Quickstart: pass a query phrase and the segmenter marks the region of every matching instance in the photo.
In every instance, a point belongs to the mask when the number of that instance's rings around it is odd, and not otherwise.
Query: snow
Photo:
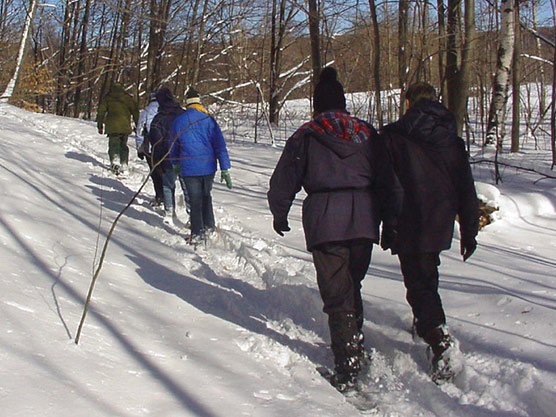
[[[213,192],[218,232],[197,249],[184,243],[186,215],[182,206],[177,227],[164,226],[161,214],[147,205],[154,193],[149,182],[117,224],[98,279],[78,345],[74,342],[90,283],[111,223],[140,187],[147,173],[145,163],[133,157],[130,178],[120,181],[107,172],[107,139],[97,134],[94,122],[26,112],[7,104],[0,104],[1,141],[0,156],[0,254],[3,266],[0,309],[0,416],[207,416],[391,416],[552,417],[556,402],[556,285],[554,280],[556,244],[556,192],[554,180],[536,181],[538,174],[504,171],[504,182],[494,187],[490,166],[474,165],[479,193],[499,206],[498,219],[479,233],[477,253],[463,264],[456,235],[452,250],[442,253],[441,290],[450,329],[459,340],[466,366],[453,384],[435,385],[429,378],[424,344],[410,336],[411,314],[406,304],[397,259],[377,248],[363,288],[366,344],[373,361],[361,378],[365,394],[355,398],[346,398],[328,384],[316,369],[332,365],[326,318],[318,292],[310,254],[305,249],[300,219],[301,200],[296,200],[290,216],[291,231],[282,239],[273,232],[266,200],[268,181],[282,148],[229,140],[234,188],[229,190],[217,180]],[[539,153],[523,153],[522,158],[537,158]]]

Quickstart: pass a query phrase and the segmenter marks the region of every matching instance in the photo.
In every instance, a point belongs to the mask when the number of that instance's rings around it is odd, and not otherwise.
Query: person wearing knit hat
[[[187,241],[193,244],[197,243],[216,228],[211,193],[217,166],[221,169],[221,182],[225,181],[228,188],[232,189],[232,182],[229,170],[231,165],[224,137],[218,124],[214,118],[210,116],[200,102],[199,93],[191,86],[186,93],[186,112],[176,118],[172,126],[171,135],[175,140],[170,152],[170,156],[174,165],[174,169],[178,172],[180,183],[184,191],[189,196],[191,234]]]
[[[208,114],[208,112],[204,106],[202,105],[198,91],[193,87],[189,87],[189,88],[186,93],[185,99],[186,103],[186,108],[192,108],[197,110],[203,113]]]
[[[346,112],[346,101],[342,84],[337,80],[337,71],[332,67],[327,67],[322,70],[319,77],[319,81],[316,86],[313,97],[313,107],[316,115],[327,111],[337,111]]]
[[[199,94],[195,88],[191,87],[187,90],[186,95],[186,106],[189,105],[198,103],[199,104],[201,103]]]
[[[176,138],[169,133],[174,120],[185,112],[176,101],[170,89],[166,87],[162,87],[156,93],[156,98],[159,105],[159,111],[152,121],[149,136],[149,141],[152,151],[153,165],[160,174],[162,178],[163,185],[164,213],[163,223],[170,225],[174,224],[175,210],[175,175],[173,169],[173,165],[168,157],[170,147]],[[183,194],[187,207],[187,194]]]
[[[370,263],[373,244],[380,242],[379,227],[381,222],[395,230],[397,212],[400,206],[401,194],[385,147],[374,128],[366,122],[348,114],[343,87],[337,78],[337,72],[333,67],[323,68],[314,93],[313,105],[315,112],[313,120],[304,124],[288,139],[270,180],[270,186],[267,196],[270,210],[273,216],[273,228],[281,236],[289,230],[288,215],[296,194],[303,188],[307,195],[302,206],[302,220],[307,249],[312,253],[319,291],[324,305],[323,310],[327,315],[335,366],[335,372],[330,381],[341,393],[355,389],[357,376],[366,360],[363,344],[363,305],[361,295],[361,283],[367,272]]]

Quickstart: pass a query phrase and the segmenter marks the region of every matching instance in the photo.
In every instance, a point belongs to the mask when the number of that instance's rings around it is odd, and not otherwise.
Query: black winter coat
[[[160,105],[157,115],[153,118],[148,135],[148,139],[152,153],[154,164],[163,159],[163,162],[159,165],[163,170],[168,169],[173,169],[172,164],[168,157],[164,158],[168,154],[171,145],[175,139],[175,138],[170,137],[170,129],[175,118],[184,113],[186,111],[176,103]]]
[[[379,227],[381,220],[394,224],[401,197],[395,193],[401,191],[390,164],[384,144],[372,126],[365,124],[370,133],[361,144],[345,139],[356,132],[347,131],[327,132],[313,130],[309,124],[302,127],[288,140],[270,180],[270,188],[267,194],[270,209],[275,219],[281,221],[286,220],[295,195],[303,188],[307,195],[303,203],[302,217],[307,249],[311,251],[316,245],[327,242],[335,242],[361,238],[371,239],[376,244],[379,239]],[[356,125],[366,122],[345,115],[345,119]],[[313,123],[320,122],[317,118]]]
[[[396,174],[403,188],[404,194],[402,209],[398,222],[398,237],[392,252],[399,253],[438,252],[450,248],[453,235],[455,217],[459,216],[460,230],[462,239],[474,238],[478,231],[478,203],[471,170],[463,140],[457,136],[456,122],[453,114],[439,102],[421,99],[398,121],[385,127],[382,136],[390,153]]]

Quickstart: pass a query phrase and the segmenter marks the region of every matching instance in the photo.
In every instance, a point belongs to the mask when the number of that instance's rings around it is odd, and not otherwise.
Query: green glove
[[[220,182],[224,182],[225,180],[227,188],[232,189],[232,180],[230,174],[228,170],[222,170],[221,173],[221,178]]]
[[[173,165],[173,171],[175,176],[178,177],[181,173],[181,167],[178,163],[177,165]]]

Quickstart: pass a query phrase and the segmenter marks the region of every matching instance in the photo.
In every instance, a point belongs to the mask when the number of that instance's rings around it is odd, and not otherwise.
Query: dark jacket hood
[[[453,140],[457,135],[457,125],[454,115],[442,104],[436,101],[425,99],[421,99],[410,108],[400,120],[385,127],[384,132],[393,131],[407,137],[411,140],[426,145],[438,147],[453,145]]]
[[[328,148],[342,159],[346,158],[355,153],[361,152],[361,146],[368,146],[367,142],[372,134],[375,133],[374,129],[368,124],[363,121],[342,112],[329,112],[318,115],[308,126],[312,136],[324,146]]]
[[[118,83],[113,83],[110,88],[109,94],[114,95],[118,95],[127,94],[122,84]]]
[[[163,87],[156,92],[156,98],[161,108],[161,111],[166,110],[171,110],[179,107],[179,104],[175,102],[174,97],[171,91],[167,87]]]

